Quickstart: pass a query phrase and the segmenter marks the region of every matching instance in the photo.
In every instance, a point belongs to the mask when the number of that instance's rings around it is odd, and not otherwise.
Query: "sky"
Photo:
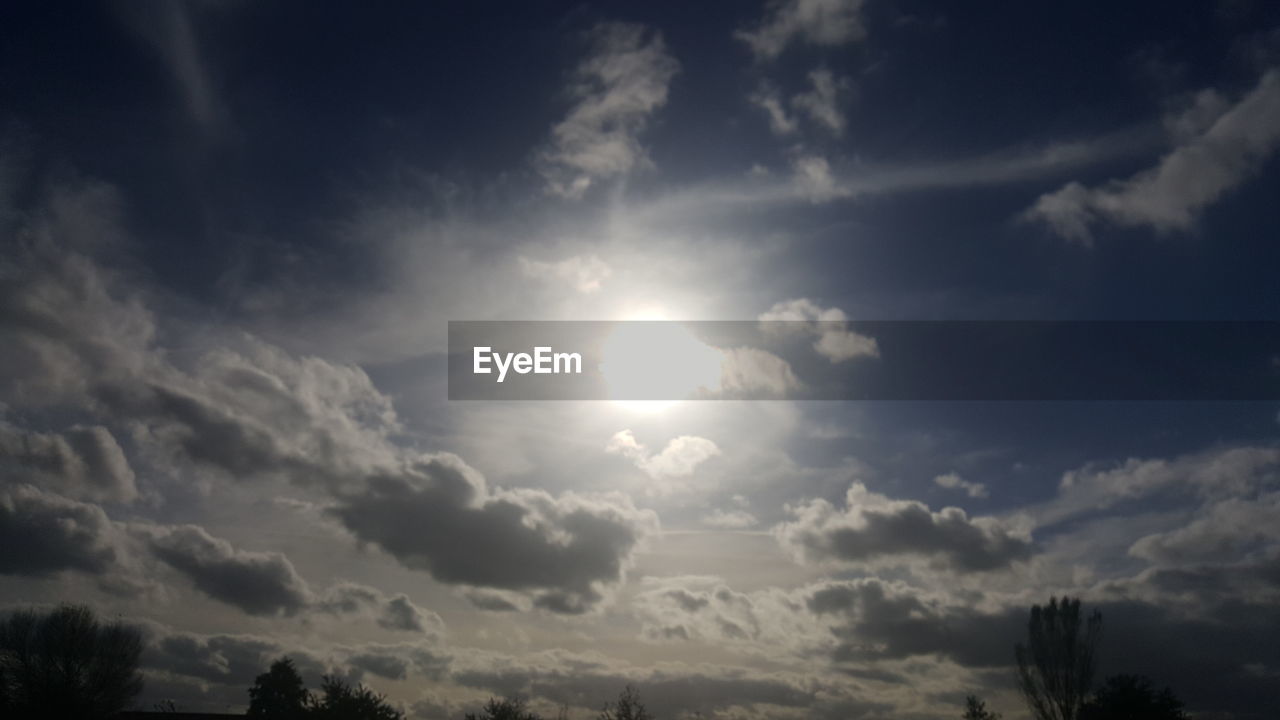
[[[1280,682],[1280,413],[1277,402],[987,401],[449,402],[446,363],[449,320],[1074,320],[1280,320],[1276,200],[1280,181],[1280,5],[1256,0],[1060,4],[867,0],[671,3],[320,3],[186,2],[8,3],[0,19],[0,610],[79,602],[145,630],[143,708],[167,698],[186,710],[239,711],[255,675],[287,653],[313,687],[325,672],[372,686],[413,718],[457,718],[495,696],[523,696],[540,712],[587,719],[630,682],[659,718],[952,718],[971,692],[1011,719],[1030,717],[1014,686],[1013,652],[1032,604],[1068,594],[1103,612],[1100,673],[1142,673],[1171,688],[1199,718],[1272,718]],[[816,323],[810,364],[885,361],[855,335],[827,336]],[[754,354],[738,360],[786,385],[791,368]]]

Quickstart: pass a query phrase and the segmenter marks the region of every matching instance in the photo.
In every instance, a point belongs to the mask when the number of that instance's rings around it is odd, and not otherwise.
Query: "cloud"
[[[199,589],[213,598],[237,607],[251,615],[295,615],[311,603],[311,595],[306,583],[297,573],[290,561],[281,553],[238,550],[225,540],[211,536],[202,528],[193,524],[166,528],[152,527],[141,530],[155,556],[187,577]]]
[[[98,506],[73,500],[26,485],[0,486],[0,546],[7,550],[0,554],[0,575],[44,576],[66,570],[76,570],[92,574],[105,574],[114,564],[118,557],[113,526],[103,510]]]
[[[757,518],[747,511],[738,509],[730,510],[716,509],[702,516],[701,521],[704,525],[719,529],[736,530],[754,527],[758,522]]]
[[[939,475],[934,478],[934,483],[941,487],[949,489],[959,489],[964,491],[970,498],[984,498],[988,497],[988,491],[986,487],[983,483],[979,483],[967,481],[957,474],[953,472]]]
[[[790,116],[779,95],[777,88],[767,83],[763,83],[747,97],[750,102],[760,108],[767,114],[771,131],[777,135],[789,135],[795,133],[798,129],[798,124],[795,118]]]
[[[191,119],[207,132],[215,130],[223,120],[225,109],[215,92],[206,61],[202,54],[190,12],[193,8],[198,10],[211,4],[174,3],[155,6],[139,6],[131,4],[122,7],[128,22],[154,49],[164,62],[183,96],[187,112]]]
[[[239,686],[241,693],[283,650],[276,642],[242,635],[203,635],[172,630],[154,623],[143,624],[146,644],[141,663],[143,668],[201,680],[210,683]]]
[[[1057,498],[1026,510],[1043,527],[1086,514],[1097,514],[1139,500],[1163,496],[1178,496],[1210,500],[1255,496],[1261,489],[1280,487],[1280,449],[1263,446],[1240,446],[1219,448],[1168,459],[1131,458],[1114,465],[1090,464],[1066,473],[1061,477]]]
[[[394,680],[401,680],[406,678],[409,664],[405,659],[391,655],[368,653],[360,653],[349,656],[348,662],[354,667],[382,678]]]
[[[623,430],[614,434],[606,446],[606,452],[619,455],[630,460],[640,469],[655,480],[692,476],[698,465],[721,454],[717,444],[705,438],[685,435],[671,439],[660,453],[650,453],[644,445],[640,444],[630,430]]]
[[[986,614],[964,607],[949,606],[934,600],[927,600],[918,592],[902,584],[870,578],[850,581],[821,583],[811,590],[806,602],[808,609],[816,615],[838,617],[842,621],[830,629],[837,642],[830,650],[832,660],[838,664],[861,664],[871,660],[899,659],[925,655],[940,655],[967,667],[998,667],[1010,665],[1012,660],[1011,642],[1019,637],[1025,626],[1025,609],[1017,608]]]
[[[863,484],[855,482],[847,492],[845,508],[841,509],[820,498],[788,508],[794,519],[777,527],[775,531],[781,543],[808,561],[838,561],[848,563],[870,563],[886,558],[923,557],[940,567],[957,572],[987,571],[1007,568],[1017,561],[1029,559],[1032,549],[1031,542],[989,519],[969,517],[959,508],[947,508],[935,513],[921,502],[894,500],[868,491]]]
[[[1146,535],[1134,542],[1129,551],[1130,555],[1164,566],[1176,566],[1212,563],[1230,565],[1280,547],[1280,492],[1269,492],[1256,497],[1230,498],[1211,504],[1200,510],[1197,517],[1182,527],[1164,532]]]
[[[861,357],[879,357],[879,346],[875,339],[849,330],[847,326],[848,316],[838,308],[823,308],[807,298],[801,298],[779,302],[757,317],[761,323],[780,323],[776,325],[766,325],[764,329],[769,332],[786,332],[801,329],[818,337],[813,346],[815,351],[835,364]]]
[[[864,0],[783,0],[771,3],[769,10],[755,31],[739,30],[733,35],[748,45],[758,60],[771,60],[777,57],[795,40],[818,46],[834,46],[861,40],[867,34],[861,15]]]
[[[604,586],[619,582],[638,543],[658,526],[655,514],[638,510],[623,496],[586,497],[570,494],[557,497],[535,490],[488,490],[481,476],[452,455],[429,456],[398,475],[371,476],[362,489],[344,493],[329,512],[361,541],[375,544],[408,567],[425,571],[444,583],[531,593],[540,606],[558,612],[582,612],[599,601]]]
[[[804,155],[793,161],[793,186],[796,193],[814,203],[824,202],[849,194],[838,183],[827,160],[823,157],[811,155]]]
[[[570,198],[579,198],[596,180],[625,174],[637,166],[647,163],[647,155],[637,139],[652,115],[666,103],[670,82],[679,70],[679,63],[668,53],[660,33],[635,24],[603,23],[589,33],[593,48],[591,56],[576,69],[576,81],[571,90],[577,101],[565,119],[553,127],[550,145],[540,156],[540,169],[552,192]]]
[[[791,391],[801,388],[802,384],[795,375],[789,363],[773,354],[756,348],[740,347],[724,349],[721,367],[720,389],[726,396],[733,397],[740,395],[754,397],[763,394],[767,396],[782,397]]]
[[[146,349],[155,334],[154,320],[135,293],[123,293],[121,279],[92,260],[91,253],[110,251],[120,243],[116,219],[120,200],[111,187],[89,183],[57,188],[15,233],[0,261],[0,348],[0,400],[25,408],[42,408],[64,404],[84,405],[88,391],[98,383],[142,372],[147,360]]]
[[[408,596],[402,593],[390,596],[373,587],[343,581],[332,586],[314,600],[312,607],[314,611],[337,615],[371,615],[378,626],[389,631],[422,633],[437,638],[442,637],[444,632],[444,621],[435,613],[414,604]]]
[[[598,292],[612,273],[610,266],[595,255],[569,257],[559,261],[551,262],[533,260],[520,256],[519,261],[522,272],[528,277],[566,285],[580,293],[587,294]]]
[[[523,609],[516,601],[504,594],[486,591],[472,591],[465,594],[466,598],[473,606],[482,610],[493,612],[513,612]]]
[[[1262,164],[1280,147],[1280,69],[1266,72],[1256,88],[1228,110],[1208,109],[1208,117],[1215,118],[1200,132],[1194,132],[1206,119],[1179,123],[1180,134],[1189,135],[1155,166],[1124,180],[1114,180],[1092,189],[1074,181],[1055,191],[1041,196],[1023,218],[1045,223],[1062,238],[1087,245],[1093,241],[1092,228],[1105,220],[1122,226],[1149,226],[1161,233],[1190,228],[1201,211],[1257,173]]]
[[[813,89],[797,95],[792,100],[793,106],[805,113],[815,122],[823,126],[833,134],[838,136],[843,133],[846,123],[845,117],[839,106],[840,96],[847,90],[848,82],[843,78],[836,78],[827,68],[820,68],[810,72],[809,77]]]
[[[131,439],[149,462],[177,476],[203,469],[233,480],[282,479],[336,500],[329,512],[362,542],[378,545],[409,567],[429,572],[443,583],[519,591],[551,609],[579,612],[594,606],[608,586],[619,581],[639,541],[657,526],[656,516],[619,496],[586,497],[519,490],[489,490],[480,476],[456,458],[427,457],[399,448],[390,439],[402,430],[390,399],[376,389],[364,370],[311,357],[298,358],[255,338],[237,333],[203,333],[199,345],[213,350],[183,355],[189,362],[178,368],[155,344],[152,320],[138,300],[118,300],[114,279],[83,255],[58,250],[59,236],[31,244],[23,271],[2,274],[6,320],[0,329],[19,351],[30,348],[30,362],[14,373],[22,385],[0,400],[24,402],[27,390],[39,388],[38,399],[132,424]],[[295,614],[309,606],[306,586],[283,555],[240,551],[196,528],[168,529],[156,526],[149,539],[152,551],[209,595],[253,614]],[[48,220],[71,234],[72,217]],[[89,556],[72,557],[65,564],[86,565]],[[482,541],[458,541],[482,533]]]
[[[792,593],[776,588],[767,588],[747,593],[735,591],[716,577],[678,577],[645,577],[641,590],[631,599],[631,607],[642,624],[642,636],[652,642],[705,642],[728,645],[745,654],[767,654],[777,660],[781,651],[801,658],[820,644],[824,632],[803,609],[803,601]]]
[[[7,482],[28,482],[72,498],[100,502],[106,501],[129,502],[136,498],[135,475],[122,450],[108,430],[101,426],[75,426],[62,433],[45,433],[22,430],[0,419],[0,467]]]

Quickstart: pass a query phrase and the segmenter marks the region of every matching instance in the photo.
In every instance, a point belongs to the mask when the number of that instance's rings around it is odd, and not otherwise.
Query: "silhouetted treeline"
[[[464,720],[544,720],[541,716],[529,709],[524,701],[518,698],[497,699],[492,697],[479,713],[467,713]],[[598,716],[598,720],[654,720],[653,716],[649,714],[641,700],[638,692],[632,685],[627,685],[620,694],[616,702],[606,702]],[[567,715],[567,711],[562,709],[560,715],[561,720]]]
[[[143,645],[140,629],[118,622],[102,623],[87,606],[65,605],[48,612],[19,611],[0,621],[0,719],[54,718],[102,720],[128,707],[143,687],[138,667]],[[1094,691],[1093,678],[1103,617],[1097,611],[1083,618],[1079,599],[1052,598],[1048,604],[1031,608],[1025,641],[1015,644],[1016,682],[1035,720],[1189,720],[1183,704],[1169,688],[1156,691],[1150,679],[1137,675],[1112,675]],[[361,684],[353,686],[337,677],[325,676],[318,691],[308,690],[292,661],[286,657],[275,662],[250,686],[248,717],[278,720],[403,720],[403,713],[386,702],[386,698]],[[543,720],[522,699],[492,699],[478,712],[465,714],[465,720]],[[614,702],[605,703],[596,720],[653,720],[635,689],[628,684]],[[1002,720],[975,695],[968,695],[962,720]]]
[[[319,692],[308,691],[291,660],[286,657],[274,662],[267,672],[258,676],[249,691],[250,704],[247,716],[251,718],[267,718],[275,720],[402,720],[403,714],[386,702],[385,698],[362,685],[353,687],[336,677],[324,676]]]
[[[1015,645],[1018,687],[1035,720],[1188,720],[1183,704],[1168,687],[1157,693],[1147,677],[1122,674],[1108,677],[1097,691],[1091,694],[1096,662],[1096,651],[1101,632],[1102,618],[1098,610],[1082,620],[1080,600],[1063,597],[1061,601],[1053,597],[1046,606],[1034,605],[1030,612],[1026,642]],[[985,705],[977,696],[969,695],[962,720],[999,720],[999,715],[986,710]]]
[[[83,606],[65,605],[44,614],[33,610],[17,611],[0,623],[0,717],[21,720],[28,718],[71,718],[94,720],[107,717],[127,707],[142,689],[142,679],[138,667],[143,644],[139,629],[118,622],[102,624],[90,609]]]

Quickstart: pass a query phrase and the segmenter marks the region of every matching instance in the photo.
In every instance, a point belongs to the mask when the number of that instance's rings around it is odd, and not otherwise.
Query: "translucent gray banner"
[[[450,400],[726,400],[1023,401],[1280,401],[1280,322],[1004,322],[912,321],[458,321],[449,323],[448,387]]]

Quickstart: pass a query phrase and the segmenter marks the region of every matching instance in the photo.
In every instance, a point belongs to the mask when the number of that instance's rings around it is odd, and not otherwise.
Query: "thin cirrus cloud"
[[[1280,148],[1280,70],[1266,71],[1256,87],[1229,109],[1208,108],[1211,114],[1221,114],[1210,123],[1202,119],[1174,123],[1182,141],[1154,167],[1123,180],[1113,180],[1092,188],[1075,181],[1041,197],[1023,215],[1023,219],[1043,223],[1064,239],[1086,245],[1093,243],[1095,227],[1106,224],[1149,227],[1160,233],[1191,229],[1199,214],[1260,170],[1261,165]],[[1202,116],[1206,107],[1199,102],[1193,111]],[[1196,133],[1198,124],[1206,127]]]
[[[784,136],[794,135],[800,128],[800,115],[807,116],[810,121],[836,136],[840,136],[844,131],[847,121],[841,104],[850,91],[850,83],[847,78],[838,77],[824,66],[809,72],[810,89],[793,95],[788,103],[784,102],[778,88],[765,80],[748,96],[748,101],[765,112],[771,130],[775,135]]]
[[[522,273],[528,277],[546,282],[566,285],[579,293],[588,294],[599,292],[612,273],[610,265],[596,255],[577,255],[555,261],[536,260],[520,256],[518,260]]]
[[[567,117],[553,127],[549,146],[539,155],[539,166],[551,192],[569,198],[580,198],[596,181],[622,175],[649,162],[638,137],[656,111],[666,104],[670,83],[680,69],[679,63],[668,51],[661,34],[640,25],[623,23],[604,23],[594,28],[589,35],[593,52],[577,68],[570,94],[577,99]]]
[[[771,4],[759,24],[753,29],[741,29],[733,35],[748,46],[758,60],[774,60],[792,43],[799,42],[820,46],[833,46],[860,40],[867,34],[861,15],[864,0],[784,0]]]

